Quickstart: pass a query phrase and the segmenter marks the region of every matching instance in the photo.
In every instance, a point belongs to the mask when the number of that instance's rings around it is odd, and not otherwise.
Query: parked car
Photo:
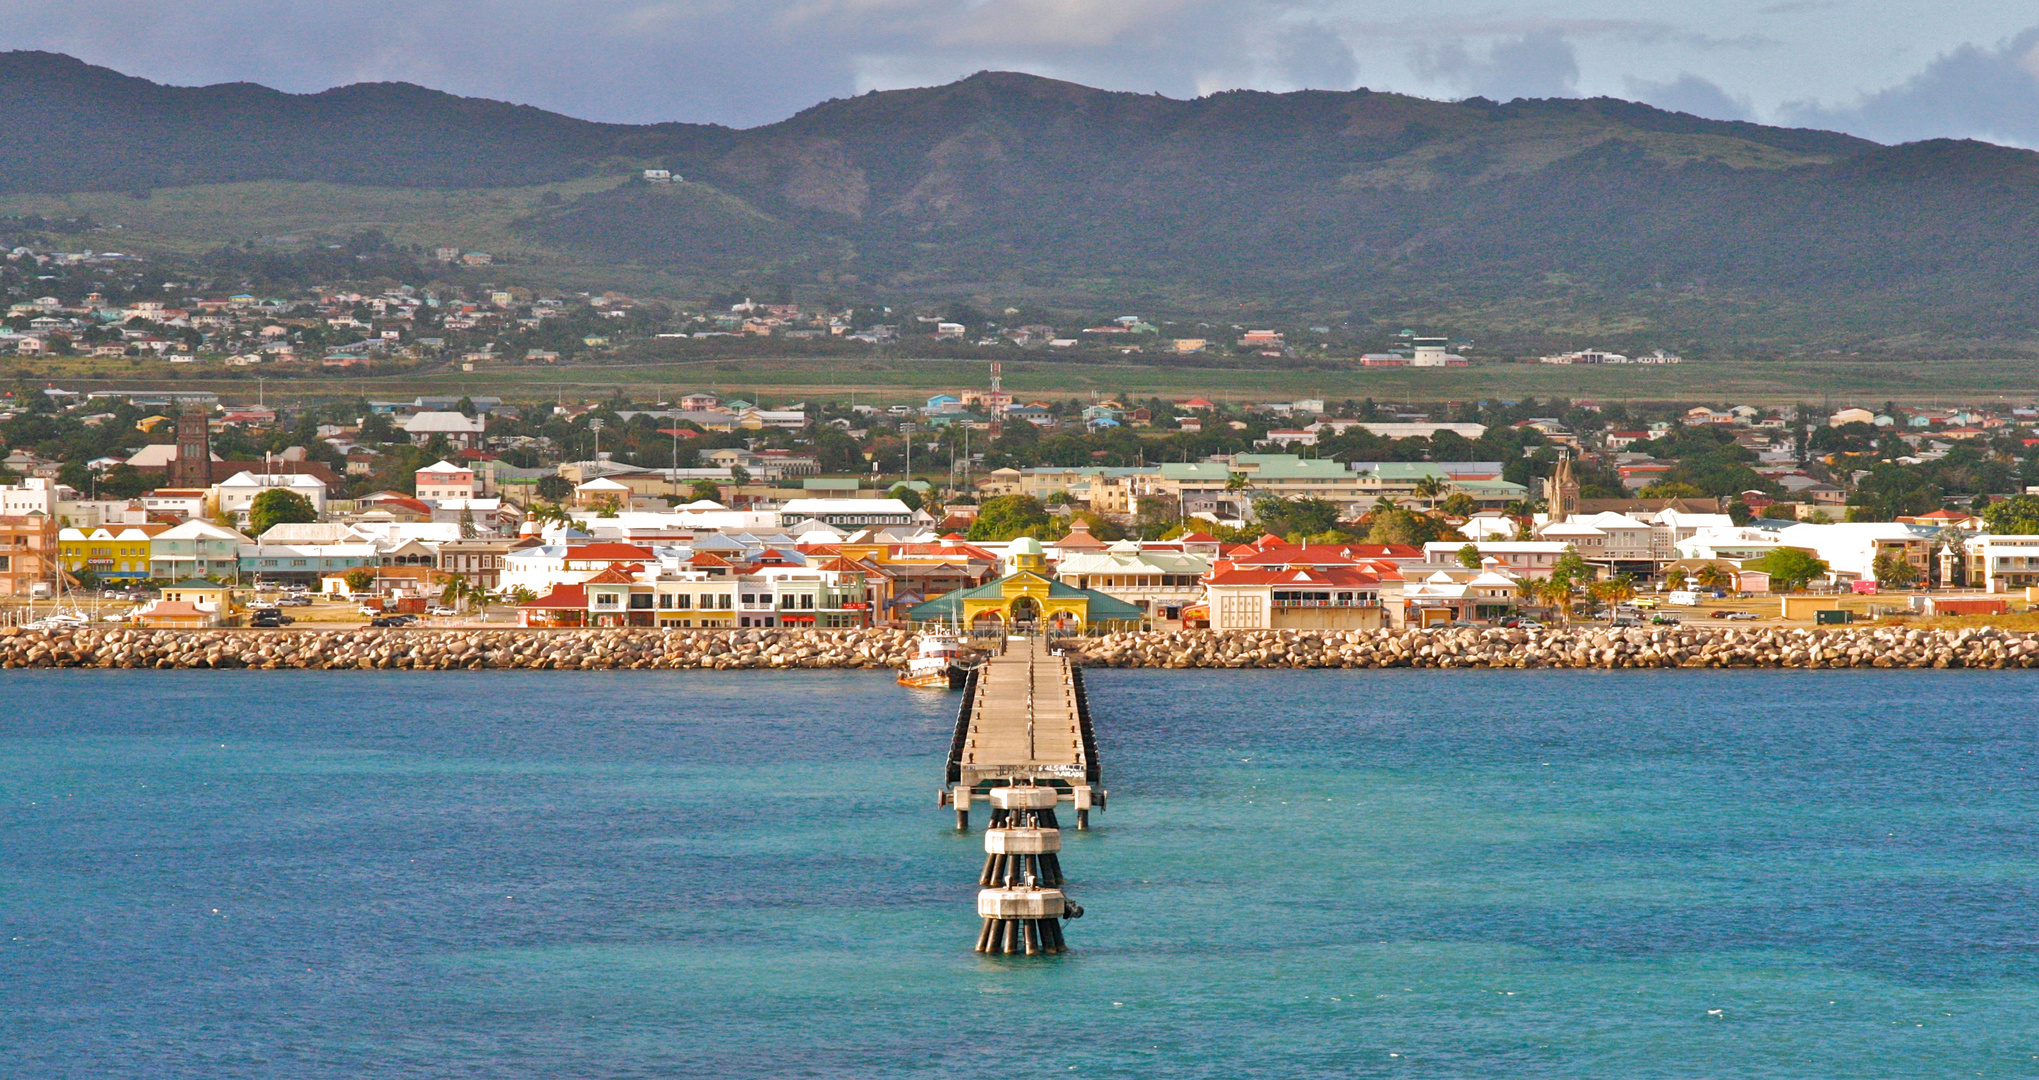
[[[309,596],[300,594],[285,596],[275,601],[277,606],[310,606],[313,601]]]
[[[1538,620],[1531,618],[1524,618],[1516,621],[1515,628],[1524,629],[1533,629],[1538,630],[1546,628],[1545,624]]]
[[[428,614],[437,617],[441,617],[454,616],[458,614],[457,610],[453,608],[444,606],[435,606],[428,609]]]
[[[395,616],[379,616],[370,620],[369,625],[373,627],[391,628],[405,626],[405,619]]]
[[[257,608],[251,615],[249,625],[258,628],[276,628],[293,623],[295,618],[285,615],[276,607]]]
[[[1656,625],[1676,626],[1681,624],[1680,618],[1676,615],[1665,613],[1659,613],[1651,616],[1650,623]]]
[[[1742,610],[1726,612],[1722,617],[1728,620],[1739,621],[1754,621],[1762,618],[1757,612]]]
[[[1640,625],[1640,619],[1634,615],[1622,614],[1616,614],[1612,620],[1612,626],[1617,627],[1635,627]]]

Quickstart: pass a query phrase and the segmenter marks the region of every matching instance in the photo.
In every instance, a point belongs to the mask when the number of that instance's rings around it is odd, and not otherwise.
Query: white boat
[[[923,630],[916,639],[916,651],[905,670],[898,675],[898,683],[910,687],[939,689],[963,689],[969,673],[979,664],[976,653],[962,642],[958,635],[945,629]]]
[[[66,611],[59,611],[25,624],[26,629],[45,631],[82,629],[91,625],[91,618],[82,612],[73,609]]]

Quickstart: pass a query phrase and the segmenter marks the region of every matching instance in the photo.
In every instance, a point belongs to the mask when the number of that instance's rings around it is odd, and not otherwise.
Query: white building
[[[414,445],[425,445],[434,438],[442,436],[455,447],[473,448],[479,445],[486,428],[486,415],[468,417],[458,412],[425,411],[416,414],[403,422],[402,427]]]
[[[18,485],[0,486],[0,516],[20,516],[32,513],[40,513],[47,517],[56,517],[58,502],[77,499],[76,491],[47,478],[26,478]]]
[[[1854,522],[1820,524],[1800,523],[1778,530],[1778,539],[1785,546],[1808,551],[1828,564],[1830,575],[1837,580],[1877,581],[1873,563],[1880,554],[1897,554],[1915,566],[1923,579],[1928,569],[1928,559],[1934,543],[1929,535],[1922,535],[1908,526],[1895,523]]]
[[[1963,548],[1969,567],[1968,581],[1970,585],[1979,585],[1989,592],[2002,592],[2015,588],[2039,585],[2039,536],[1983,533],[1966,539]]]
[[[782,520],[795,521],[812,518],[833,526],[855,528],[868,526],[911,525],[916,522],[916,512],[899,499],[794,499],[784,504],[780,510]]]
[[[1471,543],[1484,560],[1491,558],[1498,561],[1492,566],[1518,579],[1548,579],[1556,562],[1565,555],[1572,545],[1566,543],[1547,541],[1480,541]],[[1458,552],[1468,544],[1462,541],[1433,541],[1424,545],[1425,564],[1456,565]]]
[[[1152,616],[1164,608],[1194,603],[1202,592],[1201,579],[1211,571],[1211,560],[1177,550],[1145,550],[1135,541],[1119,541],[1100,551],[1070,552],[1055,564],[1054,577],[1077,588],[1094,590],[1138,606]]]
[[[245,521],[252,502],[264,491],[279,489],[292,491],[306,498],[317,513],[323,515],[326,507],[326,485],[316,477],[308,474],[259,474],[243,471],[214,486],[211,490],[219,515],[232,515],[237,521]]]
[[[1737,564],[1761,558],[1777,548],[1786,546],[1776,533],[1765,530],[1731,526],[1702,529],[1674,543],[1675,558],[1682,560],[1727,560]]]
[[[1542,540],[1573,545],[1588,561],[1649,561],[1656,558],[1655,530],[1651,524],[1620,513],[1604,512],[1590,515],[1573,515],[1565,521],[1546,525],[1538,534]]]

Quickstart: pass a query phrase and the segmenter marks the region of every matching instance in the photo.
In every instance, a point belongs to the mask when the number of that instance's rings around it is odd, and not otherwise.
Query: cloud
[[[1301,88],[1347,90],[1356,86],[1359,76],[1359,67],[1352,48],[1336,33],[1324,25],[1312,22],[1291,27],[1278,35],[1274,43],[1274,65],[1289,85]]]
[[[1988,49],[1967,45],[1936,58],[1927,68],[1899,86],[1865,95],[1850,105],[1831,106],[1805,101],[1784,106],[1783,117],[1791,123],[1838,129],[1880,141],[1899,142],[1939,137],[1964,137],[2039,149],[2039,26]]]
[[[1483,59],[1472,56],[1461,43],[1419,48],[1415,66],[1421,74],[1477,96],[1503,101],[1519,97],[1540,98],[1574,96],[1580,71],[1574,48],[1560,31],[1546,27],[1493,45]]]
[[[1632,78],[1625,80],[1629,93],[1637,100],[1664,109],[1716,120],[1749,120],[1753,118],[1749,99],[1732,97],[1715,83],[1691,73],[1685,73],[1670,82],[1654,82]]]

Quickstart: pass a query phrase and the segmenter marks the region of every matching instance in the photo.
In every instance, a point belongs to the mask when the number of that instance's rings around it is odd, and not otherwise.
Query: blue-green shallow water
[[[2039,1075],[2039,910],[2035,910],[2039,678],[2019,673],[1097,672],[1090,678],[1113,803],[1093,834],[1069,834],[1064,863],[1089,916],[1067,927],[1075,952],[1060,959],[991,961],[969,952],[981,832],[958,837],[933,801],[954,698],[899,690],[883,675],[840,673],[511,674],[7,672],[0,692],[0,1077],[755,1077],[918,1076],[1905,1077]]]

